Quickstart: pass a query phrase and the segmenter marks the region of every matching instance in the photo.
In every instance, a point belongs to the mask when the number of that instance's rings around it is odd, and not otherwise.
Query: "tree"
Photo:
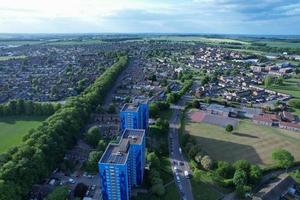
[[[153,74],[149,77],[149,80],[153,81],[152,82],[157,80],[156,76],[157,75]]]
[[[267,89],[268,88],[272,85],[273,81],[272,76],[266,76],[264,80],[264,85]]]
[[[200,102],[197,100],[193,100],[192,105],[194,108],[198,108],[199,110],[200,106]]]
[[[282,86],[284,81],[283,77],[278,77],[277,79],[276,77],[275,84],[276,84],[280,86]]]
[[[201,84],[202,86],[206,85],[209,81],[209,79],[210,81],[209,76],[205,75],[207,76],[204,76],[201,80]]]
[[[242,199],[246,198],[245,197],[246,192],[250,192],[251,191],[251,187],[246,185],[238,185],[237,187],[236,185],[236,190],[235,190],[238,197],[240,197]]]
[[[75,188],[74,191],[74,196],[77,197],[83,198],[84,197],[86,192],[88,189],[88,187],[83,183],[78,183]]]
[[[191,158],[194,158],[197,154],[197,153],[201,151],[201,149],[200,145],[195,145],[191,146],[191,147],[188,152],[188,156]]]
[[[294,158],[292,154],[286,150],[282,149],[279,149],[275,150],[272,154],[272,158],[276,163],[277,166],[280,167],[287,169],[292,166],[294,162]]]
[[[233,165],[236,170],[242,170],[248,173],[250,170],[250,166],[251,166],[249,162],[246,160],[239,160],[237,161],[233,164]]]
[[[164,184],[156,184],[151,187],[151,191],[155,194],[159,196],[161,196],[165,194],[165,189],[163,185]]]
[[[227,124],[225,129],[227,133],[228,131],[229,133],[233,131],[233,126],[231,124]]]
[[[249,182],[253,184],[253,185],[255,184],[261,179],[262,175],[262,170],[258,167],[260,166],[255,165],[251,165],[250,169],[249,178]]]
[[[101,139],[100,139],[97,146],[97,150],[99,151],[103,151],[106,149],[106,145],[107,146],[105,141]]]
[[[160,161],[156,154],[154,153],[156,152],[152,152],[147,155],[147,160],[150,164],[151,169],[152,168],[156,168],[157,170],[160,166]]]
[[[102,151],[92,151],[89,153],[89,157],[87,163],[87,170],[90,172],[97,172],[98,170],[98,162],[101,157],[103,153]]]
[[[66,200],[69,193],[68,188],[66,187],[58,187],[54,189],[51,193],[47,195],[46,200]]]
[[[231,165],[231,164],[225,161],[218,161],[217,165],[217,169],[216,171],[218,174],[219,175],[225,178],[232,178],[232,177],[234,173],[234,169]]]
[[[207,155],[203,157],[201,161],[201,164],[204,169],[209,170],[212,168],[213,164],[213,162],[211,158]]]
[[[104,101],[104,98],[113,82],[125,67],[128,60],[127,56],[123,56],[120,54],[118,61],[105,71],[101,76],[96,79],[94,83],[79,95],[75,97],[68,98],[63,106],[45,121],[17,147],[8,151],[9,155],[0,166],[0,199],[3,200],[10,199],[19,200],[25,197],[30,191],[33,184],[40,182],[52,171],[57,168],[63,159],[66,150],[71,148],[76,144],[76,140],[80,135],[81,129],[84,125],[88,121],[93,109],[98,105]]]
[[[151,103],[149,106],[149,114],[151,118],[156,118],[159,114],[159,109],[157,104],[155,103]]]
[[[104,113],[104,108],[100,105],[99,104],[96,108],[96,112],[102,114],[100,113]]]
[[[108,108],[107,112],[111,114],[115,114],[116,112],[116,108],[114,104],[110,104]]]
[[[85,136],[85,138],[86,142],[94,147],[96,147],[96,146],[101,138],[100,132],[98,127],[97,126],[93,126],[89,128]]]
[[[233,183],[234,183],[236,187],[241,186],[243,186],[247,184],[247,173],[243,170],[241,169],[239,169],[235,171],[233,179]]]
[[[167,95],[167,102],[170,103],[175,103],[177,101],[175,95],[176,97],[175,93],[170,93],[168,94]]]

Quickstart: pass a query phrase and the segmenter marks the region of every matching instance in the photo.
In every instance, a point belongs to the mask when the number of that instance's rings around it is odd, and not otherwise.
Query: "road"
[[[172,111],[173,109],[172,115],[170,121],[169,144],[170,160],[176,184],[180,192],[181,199],[192,200],[193,200],[193,196],[192,189],[190,181],[190,179],[185,177],[184,172],[184,171],[188,171],[190,175],[191,174],[191,170],[190,169],[187,161],[183,155],[180,149],[179,138],[178,132],[180,125],[180,116],[183,107],[181,105],[185,105],[185,100],[181,100],[183,101],[180,101],[179,105],[175,105],[171,106]]]
[[[112,87],[109,91],[105,98],[103,107],[106,109],[107,109],[112,102],[115,95],[115,93],[118,87],[122,82],[122,81],[128,74],[128,73],[132,67],[134,69],[139,67],[139,59],[134,57],[130,57],[129,60],[128,65],[126,67],[117,78],[115,82],[114,82]]]

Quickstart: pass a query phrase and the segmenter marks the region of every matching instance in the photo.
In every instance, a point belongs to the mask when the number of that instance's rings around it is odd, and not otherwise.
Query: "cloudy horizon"
[[[163,1],[155,0],[78,0],[25,0],[0,0],[0,33],[203,33],[226,34],[257,34],[280,35],[300,35],[300,4],[299,0],[254,0],[250,1],[236,0],[179,0],[175,1],[167,0]]]

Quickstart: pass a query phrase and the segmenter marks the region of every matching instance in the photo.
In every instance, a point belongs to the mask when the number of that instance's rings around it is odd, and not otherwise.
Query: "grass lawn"
[[[194,199],[197,200],[214,200],[219,199],[223,196],[221,194],[216,191],[213,187],[206,183],[201,181],[202,182],[196,181],[193,177],[191,180],[191,184],[194,192],[193,193]],[[198,192],[195,192],[196,191]]]
[[[185,131],[193,136],[201,146],[203,150],[207,152],[214,160],[223,160],[231,162],[241,159],[245,159],[253,163],[263,166],[267,166],[272,164],[271,154],[274,149],[281,148],[288,150],[292,153],[298,162],[300,159],[300,135],[299,133],[277,128],[269,127],[255,124],[248,120],[244,120],[240,121],[236,129],[231,133],[226,133],[224,128],[217,126],[204,123],[196,123],[186,120]]]
[[[39,125],[40,125],[43,120],[45,120],[45,117],[35,117],[20,116],[16,117],[5,117],[0,118],[0,153],[5,151],[11,147],[12,147],[21,143],[22,142],[22,138],[31,128],[35,128]]]
[[[300,170],[296,170],[296,171],[290,173],[290,174],[299,185],[300,183]]]
[[[285,93],[291,95],[295,98],[300,98],[300,87],[298,85],[300,81],[300,79],[292,78],[290,79],[285,79],[283,85],[281,86],[273,86],[268,89],[270,89],[278,92]]]

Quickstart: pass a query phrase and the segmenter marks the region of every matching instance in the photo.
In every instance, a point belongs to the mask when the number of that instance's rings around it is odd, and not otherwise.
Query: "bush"
[[[225,129],[227,133],[228,132],[232,132],[233,130],[233,126],[230,124],[228,124]]]
[[[204,169],[208,170],[212,169],[213,165],[213,160],[207,155],[203,157],[201,161],[201,164]]]
[[[198,152],[194,158],[197,163],[200,164],[201,164],[201,161],[203,157],[203,154],[200,152]]]

